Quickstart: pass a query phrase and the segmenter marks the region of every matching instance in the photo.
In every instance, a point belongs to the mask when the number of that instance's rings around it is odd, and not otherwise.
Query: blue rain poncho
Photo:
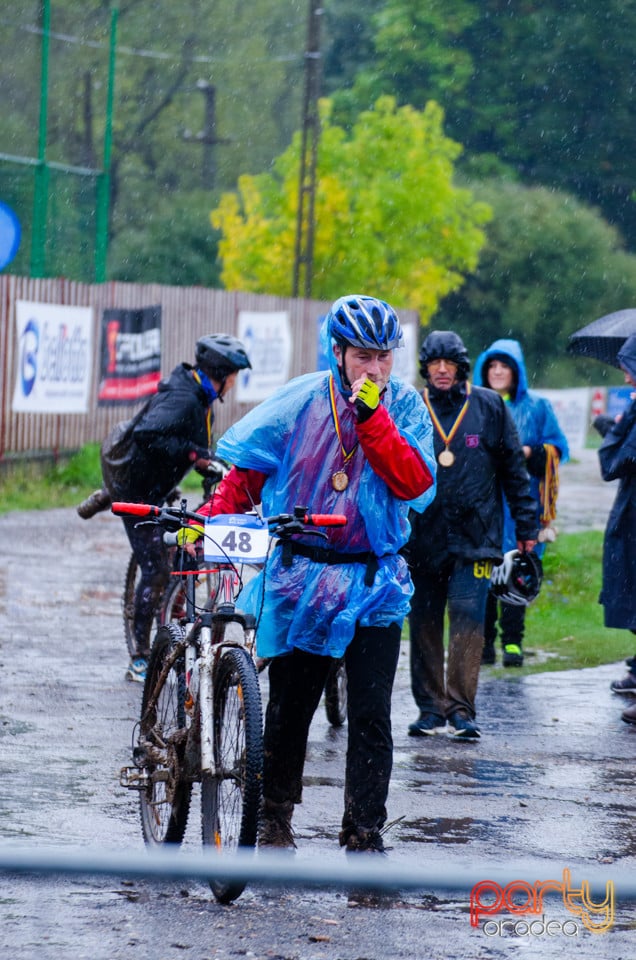
[[[550,444],[558,448],[560,452],[560,463],[564,463],[568,460],[569,452],[567,440],[559,425],[552,406],[549,401],[528,388],[527,374],[522,349],[518,341],[511,339],[500,339],[495,342],[477,358],[474,371],[474,384],[487,387],[486,368],[490,359],[496,356],[502,358],[508,365],[517,370],[518,382],[515,398],[507,401],[507,405],[514,420],[522,445],[534,447]],[[515,528],[507,503],[504,502],[504,552],[516,548],[516,539]],[[537,504],[537,524],[541,515],[540,490],[541,478],[531,475],[531,493]],[[534,551],[541,556],[545,549],[545,544],[538,544]]]
[[[257,650],[260,657],[275,657],[297,648],[316,654],[341,657],[354,634],[356,624],[382,626],[404,621],[413,589],[406,562],[398,552],[410,535],[409,508],[422,512],[435,495],[435,484],[411,502],[398,499],[372,469],[359,445],[345,466],[349,482],[345,491],[334,491],[331,475],[343,467],[343,455],[335,427],[330,403],[329,372],[323,371],[295,378],[230,428],[217,443],[217,455],[239,467],[260,471],[268,476],[262,491],[263,516],[293,512],[294,506],[305,505],[310,512],[346,514],[347,527],[329,529],[329,547],[343,553],[371,552],[379,558],[373,586],[365,586],[365,563],[324,564],[296,555],[290,568],[281,566],[281,549],[272,549],[264,571],[246,586],[239,599],[240,608],[258,617]],[[401,434],[420,455],[435,478],[431,420],[421,398],[413,387],[392,376],[382,400]],[[344,449],[349,452],[356,444],[354,407],[348,403],[333,357],[332,363],[337,411]],[[312,546],[326,545],[324,539],[303,535],[299,539]]]

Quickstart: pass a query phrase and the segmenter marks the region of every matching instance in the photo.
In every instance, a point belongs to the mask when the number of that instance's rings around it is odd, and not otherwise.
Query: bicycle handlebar
[[[131,516],[144,518],[168,525],[187,525],[188,520],[200,524],[206,519],[199,514],[188,511],[182,508],[160,507],[154,505],[116,501],[111,504],[111,511],[118,515]],[[315,514],[307,513],[307,507],[296,507],[293,514],[282,514],[263,519],[268,526],[276,525],[278,535],[287,527],[300,524],[311,526],[345,526],[348,518],[344,515],[332,514]]]

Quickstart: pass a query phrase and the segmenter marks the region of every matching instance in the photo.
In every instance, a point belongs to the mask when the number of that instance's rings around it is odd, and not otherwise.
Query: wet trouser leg
[[[348,742],[346,763],[344,809],[342,825],[341,843],[345,844],[349,835],[357,833],[361,836],[381,829],[386,820],[386,805],[393,760],[393,744],[391,728],[391,697],[400,649],[401,628],[397,622],[387,627],[357,627],[355,635],[345,654],[347,677],[348,723]]]
[[[526,610],[525,606],[510,604],[502,601],[500,607],[500,629],[502,646],[509,644],[517,644],[521,649],[523,641],[525,625],[525,616]]]
[[[169,555],[163,540],[163,532],[160,527],[151,525],[139,525],[138,519],[125,517],[123,520],[127,535],[140,570],[141,575],[135,597],[134,630],[138,655],[147,656],[150,647],[152,624],[156,608],[170,575]]]
[[[448,607],[449,637],[446,690],[448,715],[458,711],[473,720],[475,716],[475,703],[484,639],[483,628],[486,603],[490,585],[491,562],[456,563],[448,587]]]
[[[447,566],[440,571],[432,572],[413,571],[414,594],[411,600],[411,610],[409,614],[411,687],[414,698],[421,714],[436,714],[442,717],[446,715],[446,697],[444,677],[444,618],[449,580],[453,567]]]
[[[269,699],[266,711],[264,735],[264,771],[263,792],[264,798],[278,804],[288,801],[299,804],[302,799],[302,779],[306,748],[310,724],[321,697],[328,670],[333,662],[332,658],[319,656],[295,649],[291,654],[272,659],[269,668]]]

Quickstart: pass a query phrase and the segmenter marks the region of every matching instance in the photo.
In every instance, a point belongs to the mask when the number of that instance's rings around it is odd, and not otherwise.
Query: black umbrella
[[[613,366],[620,368],[617,358],[617,354],[629,336],[636,334],[636,309],[632,308],[613,312],[594,321],[572,334],[569,338],[567,349],[569,353],[592,358]]]

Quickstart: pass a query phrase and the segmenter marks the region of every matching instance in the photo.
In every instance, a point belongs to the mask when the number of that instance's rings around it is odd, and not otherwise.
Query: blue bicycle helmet
[[[390,305],[383,301],[369,296],[347,295],[336,300],[330,309],[327,319],[329,332],[332,338],[341,346],[346,345],[376,350],[389,350],[403,346],[403,334],[398,316]]]

